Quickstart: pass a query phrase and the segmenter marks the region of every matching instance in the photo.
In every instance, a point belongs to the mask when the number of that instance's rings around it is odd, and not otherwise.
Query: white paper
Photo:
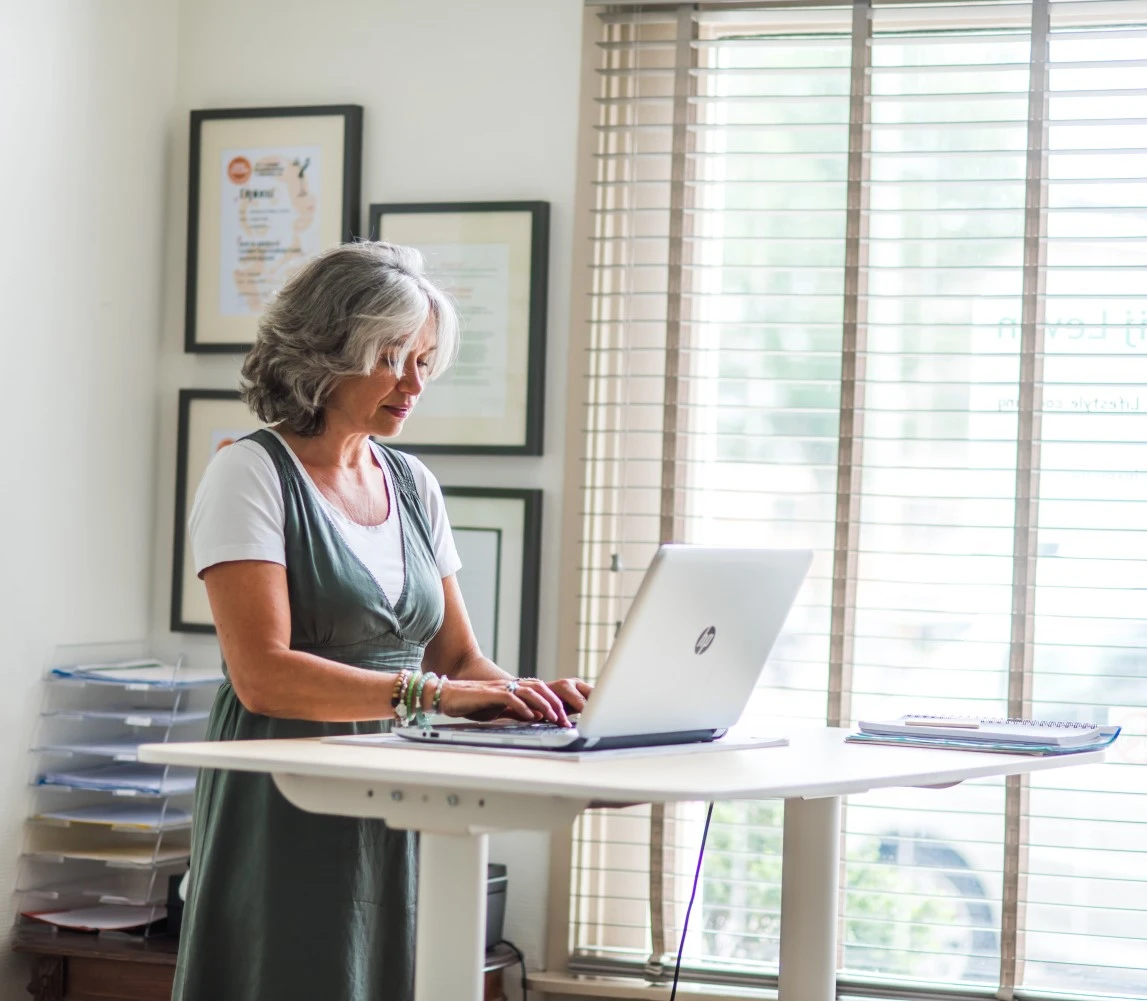
[[[45,716],[68,719],[93,719],[121,721],[129,726],[150,727],[165,727],[201,721],[209,717],[209,710],[178,710],[143,706],[120,710],[63,709],[46,712]]]
[[[453,367],[427,388],[418,405],[419,415],[442,418],[457,417],[504,419],[507,409],[507,377],[510,289],[510,245],[506,243],[485,244],[439,244],[418,246],[426,258],[428,271],[454,298],[461,319],[462,335],[460,353]]]
[[[164,774],[164,767],[144,764],[124,763],[114,763],[87,768],[53,771],[42,774],[37,781],[39,785],[62,786],[72,788],[130,792],[157,795],[172,795],[193,792],[195,784],[195,769],[168,768]]]
[[[433,751],[472,752],[567,761],[599,760],[626,757],[659,757],[786,746],[789,742],[787,737],[767,735],[743,735],[730,733],[719,740],[684,744],[571,752],[515,747],[497,747],[452,743],[426,743],[401,737],[396,733],[381,734],[363,734],[326,737],[322,742],[408,749],[417,748]]]
[[[39,814],[37,818],[45,820],[118,827],[128,827],[151,831],[166,830],[189,825],[191,820],[190,810],[154,803],[110,803],[52,811]]]
[[[101,664],[78,665],[53,669],[51,673],[55,678],[78,680],[90,683],[106,683],[141,689],[150,688],[179,688],[223,683],[223,676],[216,667],[194,667],[164,664],[152,660]]]
[[[220,155],[220,314],[226,316],[256,316],[295,268],[320,250],[320,224],[322,180],[320,145],[272,148],[224,149]]]
[[[101,861],[116,866],[146,866],[181,861],[189,857],[190,852],[189,848],[180,846],[155,848],[148,846],[116,845],[99,848],[68,848],[43,851],[32,853],[38,857]]]
[[[83,742],[41,746],[35,750],[47,752],[111,757],[118,761],[137,761],[139,746],[146,741],[139,739],[124,738],[117,740],[110,740]]]
[[[166,907],[157,905],[140,907],[117,905],[100,905],[92,907],[43,912],[24,912],[25,916],[60,927],[87,931],[124,930],[143,926],[166,916]]]

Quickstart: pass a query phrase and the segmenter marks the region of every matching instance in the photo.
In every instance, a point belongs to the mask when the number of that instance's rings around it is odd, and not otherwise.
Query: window
[[[593,676],[660,541],[814,547],[817,560],[747,713],[764,726],[775,717],[847,725],[859,717],[928,710],[1089,719],[1125,727],[1110,763],[932,792],[893,790],[850,799],[845,814],[841,981],[1147,998],[1147,306],[1147,1],[1034,2],[614,6],[600,10],[590,309],[584,401],[585,455],[580,521],[580,670]],[[571,865],[570,968],[657,973],[675,953],[704,813],[701,806],[590,812],[577,825]],[[782,803],[718,803],[684,960],[690,976],[711,981],[766,983],[776,976]]]

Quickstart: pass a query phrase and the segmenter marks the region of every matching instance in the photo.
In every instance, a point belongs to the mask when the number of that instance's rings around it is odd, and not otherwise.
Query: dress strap
[[[432,566],[436,568],[434,539],[425,505],[419,492],[407,458],[402,452],[381,443],[376,439],[371,439],[374,445],[381,454],[391,472],[397,494],[401,502],[404,523],[419,539]]]
[[[382,455],[388,466],[397,489],[403,493],[409,500],[420,499],[414,479],[408,461],[403,453],[372,438],[371,442]]]

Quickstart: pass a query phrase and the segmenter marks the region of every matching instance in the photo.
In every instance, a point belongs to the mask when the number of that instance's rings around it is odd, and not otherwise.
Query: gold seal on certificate
[[[185,349],[191,352],[245,352],[253,342],[258,314],[296,268],[319,252],[353,238],[359,210],[362,109],[357,106],[211,110],[191,112],[190,181]]]

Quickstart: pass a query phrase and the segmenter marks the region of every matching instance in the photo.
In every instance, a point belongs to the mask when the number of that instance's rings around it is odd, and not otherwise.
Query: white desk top
[[[844,743],[845,729],[813,727],[789,730],[789,746],[687,755],[564,760],[557,753],[552,760],[422,748],[371,747],[323,743],[316,739],[146,744],[139,749],[140,761],[200,767],[416,784],[427,786],[620,803],[723,799],[810,798],[844,795],[884,787],[945,785],[976,777],[1015,774],[1103,761],[1102,750],[1049,757]]]

